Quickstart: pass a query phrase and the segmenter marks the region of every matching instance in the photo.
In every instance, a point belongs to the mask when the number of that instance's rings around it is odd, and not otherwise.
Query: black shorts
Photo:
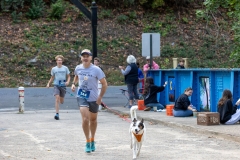
[[[95,102],[97,101],[89,102],[85,99],[78,97],[77,98],[78,106],[81,107],[88,107],[90,112],[94,113],[98,113],[99,105]]]

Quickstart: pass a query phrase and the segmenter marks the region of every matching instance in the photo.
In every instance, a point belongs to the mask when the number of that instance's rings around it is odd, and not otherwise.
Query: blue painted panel
[[[240,76],[240,72],[239,71],[235,71],[237,72],[234,72],[234,76],[233,87],[233,102],[235,103],[240,97],[240,88],[239,84]]]
[[[210,109],[210,76],[210,72],[208,71],[201,71],[197,72],[193,72],[195,73],[194,76],[195,76],[193,80],[193,90],[195,94],[194,95],[196,96],[194,100],[192,100],[193,105],[195,105],[198,111],[209,111]]]
[[[164,97],[164,103],[165,105],[170,104],[174,104],[175,100],[175,81],[174,72],[172,71],[165,72],[164,70],[163,75],[163,80],[162,78],[163,84],[166,80],[168,83],[168,84],[165,89],[164,92],[162,92],[160,93],[161,97]],[[163,103],[163,98],[161,98],[160,102]]]
[[[240,69],[186,69],[182,70],[174,69],[167,69],[163,70],[159,70],[149,71],[149,75],[154,78],[154,83],[159,86],[164,84],[165,81],[168,81],[168,87],[164,88],[166,89],[158,95],[159,102],[165,105],[173,103],[184,91],[188,87],[193,87],[193,94],[190,98],[193,105],[199,110],[204,107],[212,112],[217,112],[217,104],[222,95],[223,90],[228,89],[232,91],[233,95],[234,103],[240,98],[240,83],[239,85],[240,77]]]
[[[192,77],[191,71],[189,72],[180,72],[177,79],[176,78],[177,83],[176,83],[177,85],[175,86],[178,86],[180,88],[179,93],[180,96],[183,92],[184,94],[185,89],[189,87],[192,87],[192,79],[191,75]]]

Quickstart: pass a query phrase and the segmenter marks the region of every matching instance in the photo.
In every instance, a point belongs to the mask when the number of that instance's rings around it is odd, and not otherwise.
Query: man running
[[[54,88],[55,103],[56,115],[53,117],[57,120],[59,120],[59,103],[63,104],[65,95],[66,93],[66,86],[69,84],[70,80],[70,73],[69,68],[63,65],[62,64],[64,60],[64,57],[61,55],[57,55],[55,58],[57,65],[58,66],[53,67],[51,71],[51,77],[47,85],[47,87],[48,89],[53,80]],[[67,82],[66,80],[67,78]]]
[[[82,118],[82,127],[85,135],[86,141],[85,152],[89,153],[95,151],[95,143],[94,139],[97,127],[97,123],[98,107],[101,103],[102,98],[107,88],[107,83],[105,77],[105,75],[101,69],[91,63],[92,59],[92,55],[90,51],[91,50],[85,49],[81,52],[81,58],[82,64],[76,66],[74,73],[75,75],[71,88],[74,93],[75,91],[75,86],[78,81],[79,86],[77,93],[78,96],[77,99],[78,104]],[[100,81],[102,85],[102,88],[100,93],[98,96],[98,81]]]

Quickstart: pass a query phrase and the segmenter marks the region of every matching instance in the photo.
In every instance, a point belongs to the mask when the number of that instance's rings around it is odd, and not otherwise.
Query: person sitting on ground
[[[224,90],[221,98],[218,102],[218,111],[220,115],[220,123],[223,124],[229,125],[234,124],[240,120],[240,110],[238,109],[237,108],[238,105],[240,105],[240,99],[236,102],[234,106],[233,107],[232,98],[232,94],[230,90]]]
[[[190,88],[185,89],[184,93],[179,96],[175,102],[174,109],[173,108],[173,113],[174,117],[186,117],[191,116],[193,115],[193,111],[196,111],[195,107],[193,107],[193,104],[192,106],[188,97],[192,95],[193,91],[193,89],[189,87]]]
[[[148,107],[147,108],[143,110],[145,111],[149,111],[153,108],[151,107],[156,107],[160,109],[164,109],[164,106],[158,102],[157,97],[157,93],[158,93],[164,90],[166,85],[167,85],[167,80],[163,86],[158,86],[154,85],[154,82],[152,77],[147,77],[146,80],[144,89],[143,94],[145,98],[144,99],[144,105]]]
[[[152,67],[150,67],[150,56],[147,56],[146,59],[147,63],[143,66],[143,69],[145,77],[149,77],[147,75],[147,71],[151,69],[155,70],[160,68],[159,67],[159,66],[156,62],[152,61]]]
[[[177,67],[175,68],[178,69],[185,69],[184,65],[185,61],[185,60],[181,58],[179,61],[179,63]]]

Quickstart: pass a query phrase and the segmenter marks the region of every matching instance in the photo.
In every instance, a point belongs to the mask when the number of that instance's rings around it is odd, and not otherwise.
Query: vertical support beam
[[[193,71],[191,71],[189,77],[190,75],[189,79],[190,83],[189,81],[190,84],[189,85],[191,86],[192,90],[194,86],[193,83]],[[194,93],[194,89],[193,92],[194,94],[191,96],[190,101],[192,102],[195,97],[195,95],[193,95],[197,93]]]
[[[179,78],[177,77],[179,77],[178,74],[179,72],[178,71],[174,71],[175,85],[175,96],[174,96],[176,100],[181,94],[181,91],[179,86],[180,86]]]
[[[233,95],[234,91],[233,93],[234,89],[233,91],[234,87],[234,71],[232,71],[231,70],[230,75],[231,73],[230,78],[231,76],[230,81],[230,89]]]
[[[91,19],[91,12],[78,0],[71,0],[71,2],[85,15],[90,21]]]
[[[185,68],[188,68],[188,58],[181,58],[186,62],[184,64]]]
[[[96,2],[92,2],[91,9],[92,13],[78,0],[71,0],[72,3],[90,20],[91,20],[92,28],[92,48],[93,60],[94,62],[94,58],[97,57],[97,9]]]
[[[152,69],[152,65],[153,63],[152,60],[153,62],[152,53],[152,34],[150,34],[150,69]]]
[[[216,88],[215,77],[216,79],[215,75],[215,71],[211,71],[210,76],[210,87],[211,85],[210,90],[210,97],[214,97],[218,96],[215,94],[217,94],[216,92]],[[216,112],[217,110],[216,111],[217,105],[217,103],[214,98],[211,98],[210,101],[210,108],[211,106],[210,111],[212,112]]]
[[[92,21],[92,46],[93,60],[94,62],[94,58],[97,57],[97,9],[96,2],[92,2],[91,11],[92,9],[91,23]]]
[[[172,58],[173,62],[173,69],[175,69],[177,67],[178,63],[178,58]]]

